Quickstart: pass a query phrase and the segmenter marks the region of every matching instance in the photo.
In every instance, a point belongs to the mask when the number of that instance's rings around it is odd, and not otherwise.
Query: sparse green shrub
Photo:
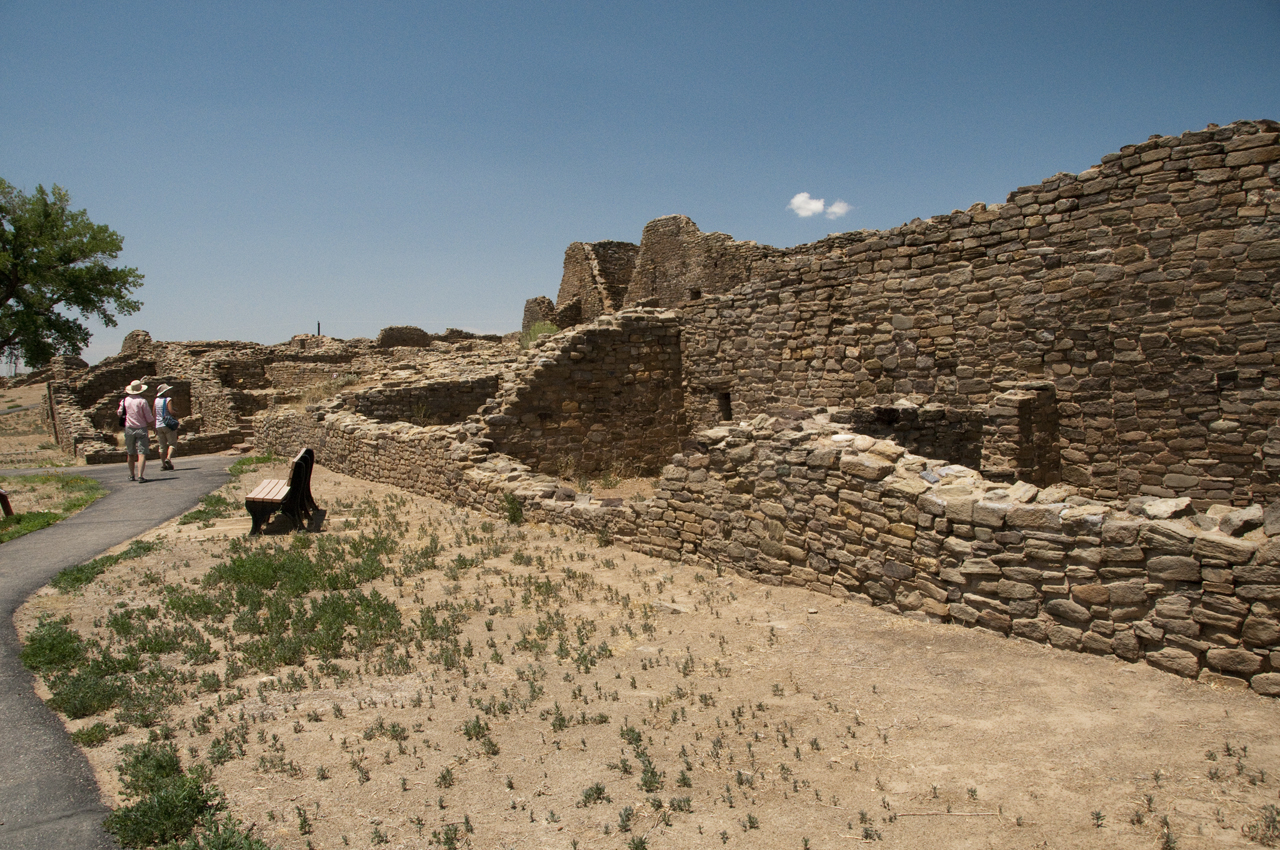
[[[78,633],[67,628],[64,622],[43,617],[37,626],[27,637],[20,656],[23,665],[34,672],[47,672],[72,669],[82,663],[86,655],[84,641]]]
[[[51,586],[65,593],[86,585],[107,569],[122,561],[140,557],[158,548],[159,544],[153,541],[140,541],[134,540],[123,552],[113,555],[103,556],[83,564],[67,568],[59,572],[50,582]]]
[[[606,802],[611,802],[611,798],[606,792],[605,786],[601,783],[597,782],[582,791],[582,796],[578,806],[582,808],[588,807],[594,804]]]
[[[1266,847],[1273,847],[1280,846],[1280,810],[1277,806],[1268,804],[1262,807],[1258,818],[1242,828],[1243,835],[1251,841]],[[1166,828],[1166,835],[1170,834]]]
[[[119,725],[109,727],[105,722],[99,721],[87,727],[72,732],[71,736],[73,741],[79,745],[90,748],[99,746],[109,740],[114,736],[124,732],[126,727]]]
[[[255,471],[261,465],[277,462],[279,459],[269,453],[265,455],[244,457],[239,459],[232,464],[229,469],[230,474],[234,479],[249,472]]]
[[[513,525],[521,525],[524,520],[524,516],[522,504],[518,498],[513,493],[505,493],[503,496],[503,506],[506,518],[509,523]]]
[[[61,513],[44,511],[27,512],[17,513],[11,516],[0,517],[0,544],[52,525],[65,517]]]
[[[237,505],[218,493],[205,495],[200,502],[200,507],[185,514],[179,519],[179,524],[203,523],[216,519],[231,516],[236,509]]]
[[[519,344],[521,349],[527,349],[535,342],[543,336],[552,335],[560,331],[560,329],[552,323],[545,321],[537,321],[527,330],[522,332],[519,338]]]
[[[73,720],[94,715],[109,710],[128,691],[127,686],[113,677],[106,677],[93,670],[86,670],[73,673],[58,673],[47,681],[52,694],[48,702],[49,706]]]
[[[208,767],[199,766],[188,773],[183,771],[173,744],[148,744],[124,746],[121,751],[126,756],[118,767],[126,797],[137,801],[110,813],[104,822],[104,828],[126,848],[138,848],[186,840],[201,821],[211,819],[224,805],[221,795],[210,783]],[[226,846],[198,843],[190,846]]]

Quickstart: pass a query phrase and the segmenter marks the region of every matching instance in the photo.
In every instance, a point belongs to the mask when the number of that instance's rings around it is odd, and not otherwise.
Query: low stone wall
[[[306,387],[336,379],[348,373],[350,369],[349,364],[339,363],[295,361],[269,363],[263,368],[270,387],[280,389],[296,389]]]
[[[1193,514],[1187,499],[1136,500],[1128,512],[1069,494],[1070,488],[989,482],[968,468],[911,455],[898,445],[827,424],[778,432],[776,420],[758,421],[755,427],[719,427],[698,435],[698,448],[676,456],[664,470],[655,497],[645,502],[593,499],[492,450],[479,421],[434,428],[382,424],[346,411],[272,411],[259,423],[258,446],[288,457],[304,445],[316,449],[318,462],[334,470],[501,515],[507,494],[515,495],[529,519],[562,522],[654,556],[722,567],[765,583],[795,585],[838,597],[856,599],[915,617],[982,628],[1055,646],[1147,663],[1178,675],[1251,687],[1260,694],[1280,697],[1280,536],[1280,514],[1267,517],[1260,507]]]
[[[457,423],[473,415],[499,392],[499,378],[494,376],[433,382],[419,386],[393,387],[385,386],[343,396],[346,408],[380,422],[406,422],[417,425],[443,425]]]
[[[1183,676],[1248,682],[1259,694],[1280,695],[1280,538],[1266,537],[1261,507],[1191,515],[1189,499],[1135,500],[1129,513],[1069,493],[1071,488],[988,482],[970,469],[908,454],[897,444],[824,426],[776,433],[769,428],[720,427],[700,434],[700,449],[676,456],[664,471],[656,497],[647,504],[631,545],[659,557],[708,561],[768,583],[797,585],[839,597],[856,596],[876,604],[934,620],[981,627],[1066,649],[1140,660]],[[1270,530],[1280,535],[1280,515]]]
[[[634,532],[635,510],[620,499],[596,499],[561,485],[557,479],[537,473],[513,458],[492,452],[481,425],[475,420],[456,425],[423,427],[402,423],[387,425],[347,411],[322,407],[307,413],[285,408],[274,409],[257,422],[256,449],[288,458],[305,446],[314,449],[319,465],[358,478],[390,484],[409,491],[495,514],[503,514],[508,493],[520,500],[526,517],[532,520],[561,522],[595,533],[611,533],[618,528]]]

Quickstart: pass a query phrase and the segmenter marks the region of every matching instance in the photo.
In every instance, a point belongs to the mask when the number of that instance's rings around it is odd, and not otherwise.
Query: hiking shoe
[[[134,475],[130,475],[130,481],[135,481],[136,479]]]
[[[137,479],[138,483],[146,483],[147,481],[148,480],[144,477],[140,476]]]
[[[171,461],[167,460],[162,462],[162,470],[174,470],[174,467]]]

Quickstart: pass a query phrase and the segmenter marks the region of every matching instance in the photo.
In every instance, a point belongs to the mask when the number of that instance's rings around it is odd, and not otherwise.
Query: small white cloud
[[[806,192],[801,192],[794,196],[788,205],[788,208],[795,212],[799,217],[804,218],[810,217],[823,212],[825,207],[825,201],[822,199],[814,199]]]
[[[841,200],[837,200],[826,208],[825,216],[829,219],[835,219],[841,217],[851,210],[851,206],[847,203]]]

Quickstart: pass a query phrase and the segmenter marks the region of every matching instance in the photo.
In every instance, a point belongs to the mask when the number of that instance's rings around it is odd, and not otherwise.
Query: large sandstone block
[[[1251,615],[1244,620],[1241,635],[1241,640],[1246,646],[1255,647],[1268,647],[1280,644],[1280,622],[1274,619]]]
[[[1063,599],[1048,600],[1044,605],[1044,610],[1056,617],[1078,623],[1086,622],[1092,618],[1088,609],[1069,600]]]
[[[1190,555],[1197,536],[1195,532],[1175,522],[1159,520],[1146,524],[1142,529],[1138,538],[1138,544],[1145,549],[1157,551],[1165,554]]]
[[[1232,537],[1219,532],[1209,532],[1198,536],[1193,545],[1193,553],[1203,559],[1213,559],[1225,561],[1230,564],[1245,564],[1250,561],[1258,547],[1257,543]]]
[[[1173,581],[1201,581],[1201,569],[1199,563],[1192,557],[1173,555],[1160,555],[1148,559],[1147,564],[1148,574],[1152,580]]]
[[[1249,676],[1260,671],[1262,666],[1262,659],[1250,651],[1237,649],[1210,649],[1206,654],[1207,662],[1211,668],[1220,671],[1245,676]]]
[[[1250,680],[1250,687],[1256,692],[1262,695],[1275,697],[1280,696],[1280,673],[1270,672],[1272,673],[1264,673],[1253,676]]]
[[[1170,647],[1154,652],[1148,652],[1145,656],[1147,662],[1159,669],[1189,678],[1194,678],[1199,674],[1200,666],[1198,656],[1188,651]]]
[[[1057,532],[1061,530],[1062,524],[1061,515],[1066,506],[1060,503],[1016,505],[1010,507],[1005,518],[1006,525],[1011,528],[1036,531]]]
[[[894,463],[874,454],[864,453],[854,454],[846,453],[840,457],[840,472],[870,481],[879,481],[889,476],[896,468]]]

